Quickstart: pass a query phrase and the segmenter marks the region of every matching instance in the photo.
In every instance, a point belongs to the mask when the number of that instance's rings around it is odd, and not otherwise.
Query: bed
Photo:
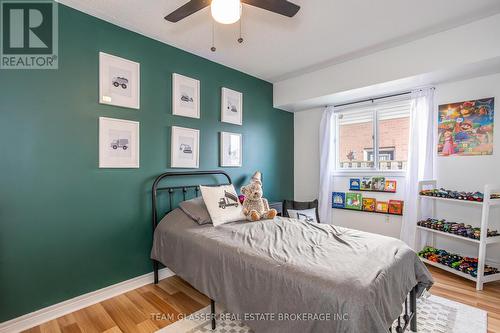
[[[433,284],[430,274],[413,251],[397,239],[324,224],[312,224],[294,219],[278,217],[273,220],[254,222],[239,221],[216,227],[209,225],[199,225],[173,204],[176,190],[182,193],[182,200],[186,200],[191,190],[195,196],[199,193],[196,185],[160,186],[161,182],[167,178],[183,176],[222,176],[231,184],[231,179],[224,171],[199,171],[186,173],[167,173],[159,176],[153,186],[153,220],[154,234],[151,254],[157,279],[158,263],[162,263],[201,292],[220,304],[257,332],[388,332],[396,319],[396,331],[403,332],[407,326],[416,332],[416,298]],[[160,219],[158,192],[168,192],[169,207],[165,216]]]

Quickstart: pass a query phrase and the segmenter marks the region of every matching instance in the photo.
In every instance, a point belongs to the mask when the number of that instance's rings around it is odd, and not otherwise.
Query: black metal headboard
[[[163,179],[171,177],[203,176],[210,175],[221,175],[225,176],[228,182],[224,184],[232,184],[232,181],[230,177],[225,171],[219,170],[215,170],[213,171],[170,172],[162,174],[155,179],[152,188],[152,202],[153,220],[152,218],[153,226],[153,231],[155,230],[158,224],[158,192],[166,192],[168,195],[169,208],[167,213],[173,210],[173,198],[176,192],[182,192],[183,201],[187,199],[186,197],[189,190],[195,190],[195,196],[198,196],[199,188],[200,184],[192,185],[170,186],[166,186],[158,187]],[[209,184],[206,186],[223,185],[223,184]]]

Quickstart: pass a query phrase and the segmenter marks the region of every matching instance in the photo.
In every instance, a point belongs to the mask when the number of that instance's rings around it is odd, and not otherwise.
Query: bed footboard
[[[397,324],[395,327],[395,333],[403,333],[409,327],[412,332],[417,332],[417,286],[415,286],[410,292],[408,296],[406,297],[404,305],[404,314],[400,315],[397,319]],[[389,328],[389,332],[393,332],[392,326]]]

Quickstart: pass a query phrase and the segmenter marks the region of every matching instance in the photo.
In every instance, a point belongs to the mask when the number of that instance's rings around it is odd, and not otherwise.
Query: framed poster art
[[[242,135],[237,133],[221,132],[220,135],[220,167],[242,167]]]
[[[494,111],[494,97],[440,105],[438,111],[439,115],[438,122],[438,154],[441,156],[470,156],[493,155],[493,149]]]
[[[137,109],[140,109],[140,64],[129,60],[101,52],[99,52],[99,103]]]
[[[243,125],[243,93],[239,92],[226,88],[222,88],[221,101],[221,121],[224,122],[239,125]]]
[[[139,168],[139,122],[112,118],[100,117],[99,120],[99,168]]]
[[[172,126],[171,143],[171,168],[199,168],[199,130],[174,126]]]
[[[172,78],[172,90],[173,88],[172,97],[172,113],[175,115],[193,118],[200,118],[200,81],[179,74],[173,73]]]

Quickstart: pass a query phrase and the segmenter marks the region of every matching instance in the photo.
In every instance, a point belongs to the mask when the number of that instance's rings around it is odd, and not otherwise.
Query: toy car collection
[[[463,223],[452,222],[448,222],[445,220],[440,220],[429,218],[429,219],[417,222],[417,225],[423,227],[440,231],[454,234],[469,238],[480,240],[481,228],[475,228],[470,225],[466,225]],[[491,237],[500,236],[499,232],[496,230],[487,230],[487,237]]]
[[[431,196],[451,199],[464,200],[482,202],[484,197],[483,193],[479,192],[462,192],[450,190],[447,190],[443,188],[435,189],[424,190],[420,191],[420,195],[427,196]],[[500,199],[500,194],[496,193],[491,195],[491,199]]]
[[[465,257],[455,254],[449,253],[446,251],[427,246],[423,250],[418,253],[419,256],[424,258],[430,261],[442,264],[477,278],[478,262],[478,258]],[[496,274],[500,272],[497,268],[485,265],[484,275]]]

